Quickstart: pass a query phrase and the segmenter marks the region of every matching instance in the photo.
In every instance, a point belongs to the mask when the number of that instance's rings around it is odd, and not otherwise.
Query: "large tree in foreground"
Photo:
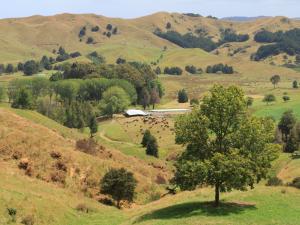
[[[176,136],[176,143],[186,145],[186,149],[179,158],[175,165],[176,170],[173,182],[183,190],[193,190],[202,185],[209,185],[215,187],[215,205],[218,206],[220,193],[235,189],[244,191],[249,187],[253,188],[255,183],[266,177],[268,170],[271,166],[271,162],[277,157],[280,147],[272,143],[274,136],[274,122],[270,119],[261,119],[248,116],[246,112],[246,104],[243,92],[238,88],[233,86],[226,88],[219,86],[214,86],[209,96],[204,97],[203,102],[199,108],[194,109],[192,113],[179,117],[175,124]]]

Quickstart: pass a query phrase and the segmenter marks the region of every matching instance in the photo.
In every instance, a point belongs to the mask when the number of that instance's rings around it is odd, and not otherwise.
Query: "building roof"
[[[146,116],[149,114],[141,110],[131,109],[128,110],[126,110],[125,113],[126,115],[131,116]]]

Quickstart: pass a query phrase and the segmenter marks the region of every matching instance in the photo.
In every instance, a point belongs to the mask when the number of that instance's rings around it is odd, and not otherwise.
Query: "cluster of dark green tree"
[[[217,48],[218,46],[217,44],[213,42],[210,38],[202,36],[195,36],[191,33],[187,33],[183,35],[175,31],[171,31],[163,32],[159,30],[157,30],[153,33],[156,35],[171,42],[180,46],[180,47],[187,48],[200,48],[206,51],[211,51]]]
[[[252,57],[252,59],[258,61],[266,58],[270,56],[274,56],[279,54],[281,53],[285,53],[291,56],[293,56],[297,54],[300,54],[300,28],[295,29],[284,32],[281,31],[273,33],[268,31],[262,31],[257,33],[254,38],[257,42],[267,43],[271,43],[273,44],[264,45],[260,47],[257,51]]]
[[[180,116],[175,123],[176,143],[186,146],[186,150],[181,155],[178,159],[175,165],[176,169],[175,175],[172,182],[183,190],[193,190],[199,187],[209,185],[215,187],[215,205],[219,206],[220,192],[226,192],[234,189],[246,191],[248,187],[253,188],[255,184],[266,177],[268,172],[271,167],[271,162],[277,158],[280,151],[280,145],[274,144],[275,138],[274,136],[275,126],[273,119],[251,117],[246,110],[246,99],[242,90],[234,86],[226,88],[222,86],[214,86],[211,90],[209,95],[203,98],[202,104],[194,109],[192,113]]]
[[[10,64],[4,65],[5,64],[0,64],[0,75],[5,74],[5,73],[8,74],[14,73],[20,70],[18,69],[20,68],[13,66],[15,65],[8,63]]]
[[[141,145],[146,148],[146,154],[152,156],[156,157],[157,158],[159,157],[158,152],[158,146],[157,141],[155,137],[156,136],[153,136],[149,130],[146,130],[144,133],[142,140]]]
[[[238,34],[233,30],[228,28],[226,29],[221,29],[221,40],[219,41],[219,45],[221,45],[225,43],[232,42],[244,42],[249,40],[249,35],[247,34]]]
[[[164,72],[164,74],[173,75],[182,75],[183,71],[180,67],[165,67]]]
[[[80,129],[89,125],[90,119],[90,115],[101,116],[99,115],[111,116],[116,113],[121,113],[131,104],[137,102],[137,94],[134,86],[125,80],[100,78],[81,80],[65,80],[54,82],[52,82],[45,78],[37,77],[32,79],[19,79],[11,81],[8,86],[8,98],[12,105],[12,107],[26,109],[35,109],[41,113],[69,127]]]
[[[281,135],[281,140],[279,140],[279,142],[283,141],[284,145],[284,151],[287,152],[292,153],[299,150],[300,142],[300,122],[298,122],[296,117],[293,112],[294,111],[289,110],[284,113],[281,118],[278,124],[278,130]]]
[[[198,68],[195,66],[191,65],[187,65],[185,68],[186,71],[191,74],[202,74],[203,72],[202,68]]]
[[[234,72],[234,70],[232,66],[228,66],[226,63],[225,65],[221,63],[222,64],[217,64],[212,66],[208,66],[206,70],[206,73],[218,73],[229,74],[233,74]]]
[[[160,82],[156,79],[157,76],[149,65],[137,62],[128,62],[128,63],[113,65],[103,64],[96,65],[93,63],[75,63],[71,65],[65,65],[63,69],[63,79],[76,79],[97,78],[118,79],[125,80],[132,84],[135,88],[137,95],[136,101],[131,103],[141,105],[145,108],[151,105],[154,107],[160,100],[164,94],[164,90]]]
[[[198,36],[193,35],[192,33],[180,34],[179,32],[175,31],[168,30],[167,32],[163,32],[159,29],[158,29],[153,33],[156,35],[160,37],[178,45],[181,47],[186,48],[199,48],[209,52],[210,51],[214,50],[220,46],[221,45],[228,42],[244,42],[250,39],[248,34],[236,34],[236,32],[231,29],[229,29],[221,30],[221,39],[216,43],[209,37],[208,37],[201,32],[199,32],[199,28],[198,27],[196,34],[197,32]],[[170,27],[166,29],[170,29],[172,27]]]

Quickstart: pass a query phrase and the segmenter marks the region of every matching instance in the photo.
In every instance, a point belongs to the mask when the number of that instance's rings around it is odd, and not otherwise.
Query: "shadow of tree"
[[[194,216],[226,216],[232,214],[238,214],[246,210],[256,210],[255,205],[244,204],[234,203],[221,203],[219,207],[215,207],[212,202],[187,202],[189,203],[184,203],[171,206],[157,210],[147,214],[143,215],[137,219],[134,223],[142,222],[144,221],[156,219],[171,219],[186,218]]]

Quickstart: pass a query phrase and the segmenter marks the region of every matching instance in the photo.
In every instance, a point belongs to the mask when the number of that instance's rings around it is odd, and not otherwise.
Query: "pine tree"
[[[149,130],[146,130],[144,133],[141,144],[142,144],[143,147],[146,147],[151,136],[152,136]]]
[[[89,126],[90,132],[90,137],[92,138],[95,133],[97,133],[98,129],[98,124],[95,116],[93,116],[90,120]]]
[[[146,150],[146,154],[149,155],[153,156],[157,158],[158,158],[158,146],[157,141],[155,137],[151,135],[148,141]]]

